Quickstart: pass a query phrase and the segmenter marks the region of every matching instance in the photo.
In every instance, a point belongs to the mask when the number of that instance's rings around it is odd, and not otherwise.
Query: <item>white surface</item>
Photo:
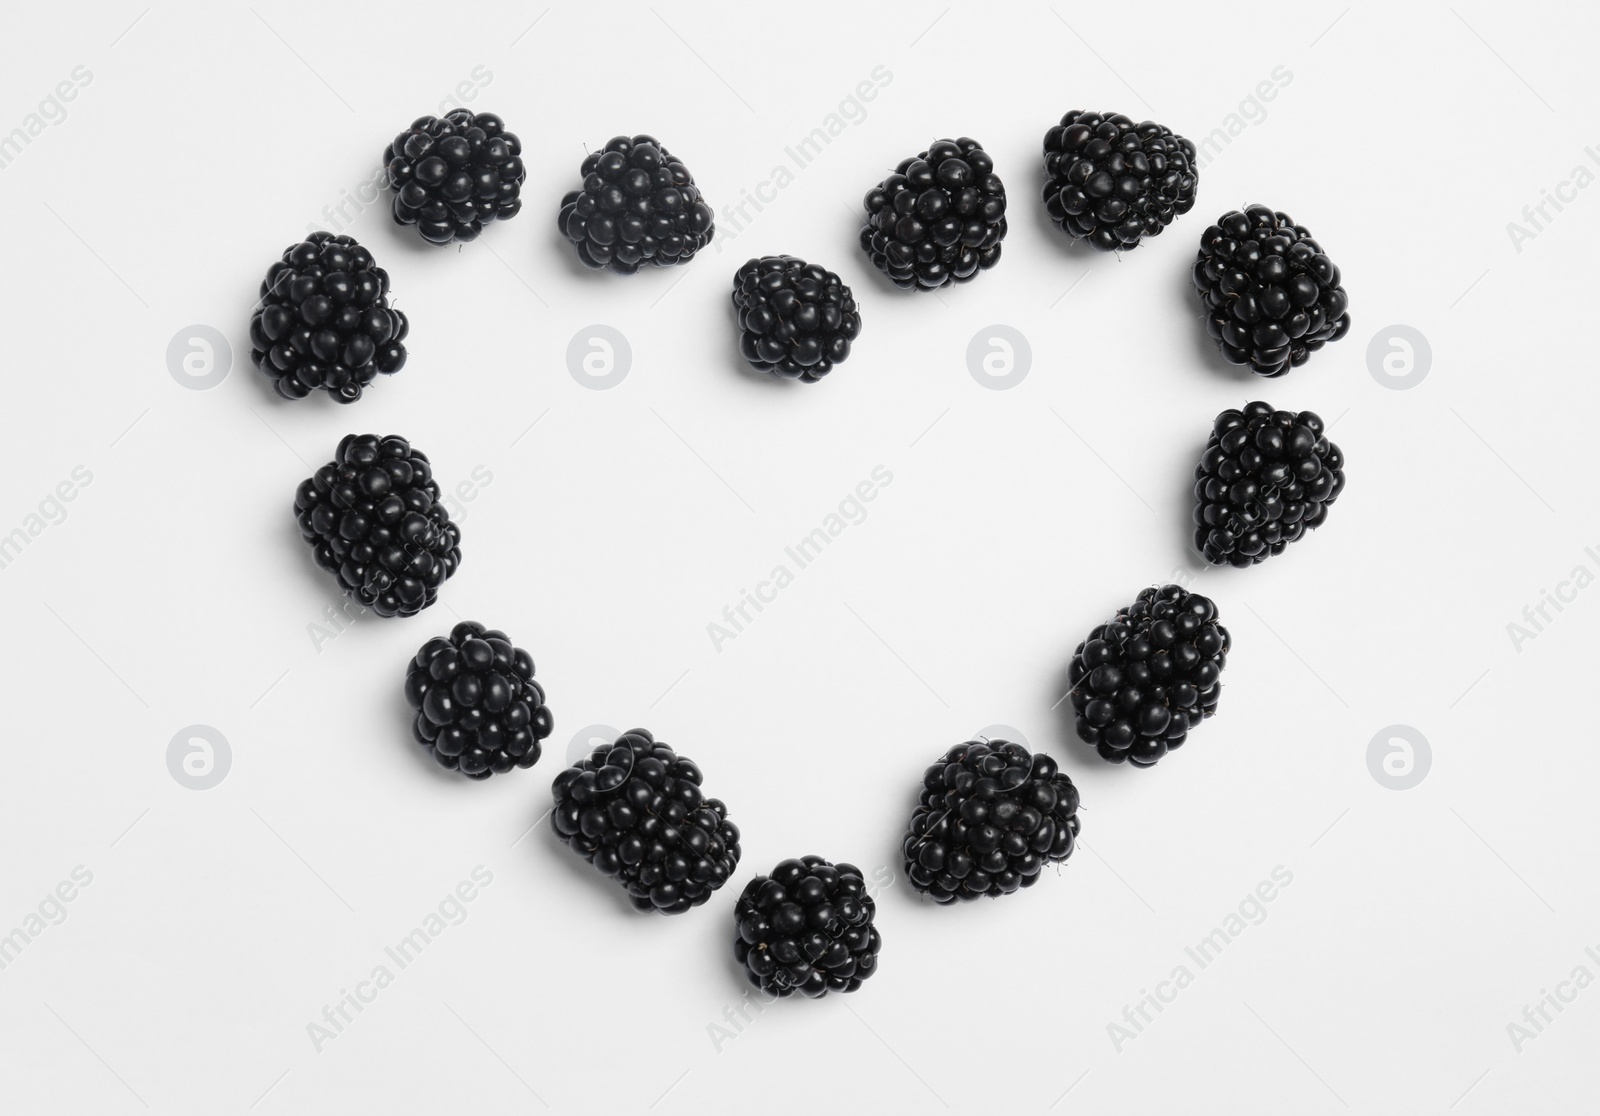
[[[1518,252],[1505,226],[1591,160],[1595,11],[1558,6],[1143,8],[1136,37],[1104,6],[942,5],[553,7],[449,5],[343,7],[270,1],[253,9],[171,4],[11,8],[0,22],[0,133],[81,65],[93,78],[4,171],[4,531],[81,465],[93,480],[0,576],[7,728],[0,931],[19,925],[80,864],[94,879],[0,976],[0,1107],[9,1112],[535,1111],[609,1111],[844,1110],[1360,1112],[1579,1111],[1599,1085],[1600,990],[1585,990],[1518,1052],[1506,1027],[1600,948],[1592,686],[1600,589],[1587,588],[1519,652],[1506,627],[1580,563],[1600,574],[1591,449],[1597,382],[1588,344],[1600,190],[1586,189]],[[472,108],[500,112],[528,148],[524,214],[459,251],[429,249],[374,204],[349,227],[387,269],[413,325],[408,366],[353,407],[277,400],[248,362],[247,316],[264,268],[330,204],[368,179],[386,140],[480,68]],[[705,907],[673,920],[638,917],[540,824],[572,731],[590,723],[647,726],[697,760],[745,833],[739,878]],[[350,431],[403,432],[430,454],[446,484],[492,473],[464,510],[464,567],[422,619],[361,621],[319,650],[307,630],[339,599],[295,533],[292,490]],[[1083,790],[1085,843],[1056,879],[996,903],[936,910],[901,880],[897,849],[922,769],[945,748],[999,721],[1060,760]],[[1219,716],[1148,773],[1087,759],[1057,711],[1068,655],[1089,627],[1178,569],[1215,598],[1235,640]],[[1204,169],[1196,211],[1121,261],[1065,246],[1037,202],[1039,137],[1069,107],[1114,108],[1203,138],[1281,67],[1293,78]],[[1349,458],[1349,486],[1323,529],[1259,569],[1197,572],[1186,557],[1190,473],[1215,412],[1255,398],[1322,413]],[[1187,269],[1208,220],[1259,199],[1309,224],[1345,273],[1354,331],[1280,382],[1221,365],[1198,325]],[[770,1007],[719,1049],[709,1029],[744,992],[729,950],[733,898],[751,874],[809,851],[893,874],[878,896],[884,964],[858,995]],[[461,616],[504,627],[535,656],[558,726],[537,769],[478,785],[444,776],[410,740],[400,687],[406,657]],[[951,133],[981,138],[1010,189],[1011,230],[999,268],[937,299],[892,291],[855,248],[859,198],[898,160]],[[721,240],[688,268],[626,279],[581,272],[553,224],[585,150],[622,131],[651,131],[687,161],[717,211]],[[862,302],[866,329],[849,363],[818,387],[762,383],[740,369],[726,296],[734,267],[761,252],[798,253],[840,271]],[[894,474],[868,512],[720,653],[705,628],[880,465]],[[306,1029],[480,864],[494,875],[466,912],[319,1054]],[[881,65],[892,77],[866,109],[738,235],[723,214]],[[592,322],[623,330],[635,363],[616,389],[586,391],[566,371],[568,341]],[[215,390],[188,391],[167,374],[168,341],[197,322],[232,340],[233,371]],[[993,322],[1023,331],[1035,363],[1018,388],[988,392],[966,370],[967,344]],[[1416,389],[1389,391],[1368,374],[1367,343],[1392,322],[1428,336],[1434,368]],[[213,790],[185,790],[167,771],[168,740],[198,722],[228,739],[233,767]],[[1431,742],[1433,767],[1413,790],[1387,790],[1367,770],[1368,741],[1397,722]],[[1280,865],[1293,880],[1206,970],[1185,955]],[[1195,979],[1120,1052],[1107,1027],[1183,963]]]

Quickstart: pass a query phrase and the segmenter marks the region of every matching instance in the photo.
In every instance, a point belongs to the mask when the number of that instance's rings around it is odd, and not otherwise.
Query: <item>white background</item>
[[[24,920],[80,864],[94,879],[0,975],[0,1109],[10,1112],[818,1111],[1575,1112],[1593,1103],[1600,990],[1586,990],[1518,1051],[1507,1025],[1600,950],[1593,678],[1600,588],[1587,588],[1519,649],[1506,627],[1600,548],[1594,488],[1593,268],[1600,190],[1584,189],[1518,250],[1506,226],[1572,176],[1600,135],[1591,52],[1600,21],[1587,5],[1142,6],[1138,15],[1100,5],[557,6],[133,3],[11,6],[0,23],[0,133],[10,132],[78,65],[93,78],[0,175],[5,228],[1,531],[17,528],[78,465],[94,479],[0,576],[6,767],[0,798],[0,934]],[[525,144],[524,212],[463,248],[434,249],[391,223],[382,200],[346,224],[387,269],[412,326],[409,364],[353,406],[279,400],[248,362],[247,317],[265,267],[371,173],[392,134],[447,99],[481,67],[471,107],[500,113]],[[735,883],[683,918],[642,917],[539,823],[574,730],[643,724],[696,760],[745,835]],[[291,493],[350,431],[406,434],[432,457],[446,486],[489,471],[463,517],[464,565],[420,619],[363,619],[320,648],[311,629],[340,598],[296,534]],[[948,910],[917,900],[897,853],[924,765],[995,722],[1059,760],[1083,792],[1084,842],[1028,893]],[[1077,743],[1058,703],[1073,646],[1142,587],[1178,576],[1214,597],[1234,638],[1219,715],[1150,772],[1102,764]],[[1201,230],[1220,213],[1259,199],[1309,225],[1344,272],[1353,332],[1276,382],[1222,364],[1204,336],[1187,272]],[[1071,107],[1153,117],[1196,139],[1222,128],[1278,66],[1293,76],[1202,170],[1196,210],[1121,260],[1067,245],[1038,202],[1040,137]],[[1202,570],[1187,549],[1191,472],[1216,412],[1256,398],[1322,413],[1348,458],[1348,487],[1321,530],[1255,570]],[[814,852],[878,872],[882,968],[856,995],[773,1005],[728,1039],[709,1029],[744,992],[730,949],[736,891],[782,858]],[[407,656],[461,617],[503,627],[534,655],[558,726],[538,767],[477,784],[438,771],[411,740],[401,686]],[[998,269],[935,297],[894,291],[855,247],[860,199],[897,161],[950,134],[981,139],[1010,189],[1010,231]],[[553,219],[588,145],[650,131],[687,162],[718,214],[719,241],[687,267],[627,278],[582,272]],[[737,264],[759,253],[797,253],[839,271],[862,302],[865,330],[849,362],[818,386],[764,382],[741,367],[726,297]],[[720,652],[705,629],[880,464],[894,475],[869,512]],[[480,864],[494,875],[467,913],[318,1053],[306,1029]],[[893,79],[743,230],[724,214],[880,65]],[[567,372],[568,342],[591,323],[623,331],[634,361],[619,387],[588,391]],[[968,342],[997,322],[1029,338],[1033,367],[1017,388],[988,391],[967,371]],[[197,323],[232,341],[232,372],[214,390],[189,390],[168,373],[168,342]],[[232,766],[212,790],[187,790],[168,772],[168,741],[194,723],[226,737]],[[1412,390],[1386,388],[1369,372],[1367,345],[1397,323],[1427,336],[1433,367]],[[1432,766],[1412,790],[1390,790],[1368,770],[1368,741],[1395,723],[1427,738]],[[1280,865],[1293,880],[1203,972],[1185,954]],[[1120,1051],[1107,1026],[1183,963],[1195,979]]]

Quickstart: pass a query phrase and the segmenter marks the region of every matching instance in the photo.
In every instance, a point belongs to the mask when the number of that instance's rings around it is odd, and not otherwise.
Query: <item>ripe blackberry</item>
[[[519,190],[526,176],[518,136],[505,130],[503,121],[497,115],[457,109],[441,119],[430,115],[418,118],[383,151],[390,189],[394,191],[393,213],[396,224],[416,226],[422,238],[434,244],[475,240],[486,223],[513,218],[521,208]]]
[[[376,266],[370,253],[349,236],[317,231],[302,242],[289,246],[266,273],[250,326],[253,364],[272,379],[276,391],[285,398],[299,400],[320,387],[341,403],[354,402],[379,373],[394,374],[404,366],[407,354],[403,341],[410,329],[405,314],[389,307],[389,277],[385,270]]]
[[[1288,215],[1254,204],[1242,212],[1229,212],[1204,231],[1192,279],[1206,311],[1206,329],[1228,362],[1239,365],[1247,364],[1258,374],[1271,377],[1301,365],[1327,342],[1341,338],[1349,331],[1348,302],[1339,271],[1307,229],[1294,223]]]
[[[951,749],[925,772],[921,795],[902,846],[907,872],[912,885],[941,903],[997,896],[1034,885],[1045,863],[1063,861],[1071,855],[1079,829],[1077,789],[1048,756],[1031,754],[1021,745],[1000,740],[967,742]]]
[[[534,765],[541,756],[541,741],[549,736],[554,724],[529,653],[513,646],[505,633],[474,622],[457,623],[448,637],[437,637],[424,644],[408,667],[404,694],[416,714],[413,726],[414,737],[440,765],[476,779]]]
[[[633,729],[556,776],[552,825],[559,839],[588,860],[597,870],[622,882],[635,909],[675,914],[701,904],[732,875],[740,856],[739,829],[727,820],[724,802],[702,796],[700,769],[642,729]]]
[[[876,969],[882,938],[873,925],[875,906],[860,870],[847,862],[834,865],[816,855],[781,861],[768,876],[757,876],[748,883],[735,906],[735,954],[751,984],[772,995],[786,997],[798,992],[813,999],[834,992],[854,992]]]
[[[713,210],[703,199],[689,169],[651,135],[613,137],[600,152],[590,153],[581,163],[582,187],[563,196],[557,226],[574,246],[583,265],[595,269],[608,268],[618,274],[633,274],[642,266],[668,266],[688,262],[711,241],[714,231]]]
[[[1195,545],[1209,563],[1246,567],[1280,553],[1307,530],[1321,525],[1344,485],[1343,452],[1325,437],[1323,420],[1313,412],[1274,411],[1266,402],[1251,402],[1241,410],[1225,410],[1215,420],[1213,432],[1195,472]]]
[[[735,274],[732,298],[740,326],[740,349],[746,360],[757,369],[784,378],[816,382],[849,356],[851,342],[859,335],[861,320],[851,289],[836,274],[792,256],[768,256],[749,260]]]
[[[1044,137],[1044,198],[1050,218],[1062,231],[1103,251],[1135,248],[1147,236],[1156,236],[1178,216],[1193,208],[1197,183],[1196,151],[1193,142],[1152,121],[1135,122],[1125,115],[1075,110],[1067,113]]]
[[[399,436],[349,435],[340,441],[334,460],[299,485],[295,499],[296,517],[304,540],[313,548],[317,564],[334,574],[345,593],[381,616],[413,615],[435,602],[439,587],[455,572],[461,560],[459,527],[450,521],[427,457]]]
[[[936,141],[927,151],[901,162],[894,173],[865,195],[866,223],[860,234],[861,247],[898,288],[928,290],[968,280],[998,263],[1007,229],[1005,190],[991,159],[978,142],[969,138]]]
[[[1109,623],[1095,627],[1077,648],[1068,673],[1079,738],[1095,746],[1103,760],[1152,767],[1165,753],[1182,745],[1190,728],[1214,714],[1220,693],[1219,680],[1232,639],[1220,623],[1212,600],[1174,585],[1142,590],[1133,604],[1118,611]]]

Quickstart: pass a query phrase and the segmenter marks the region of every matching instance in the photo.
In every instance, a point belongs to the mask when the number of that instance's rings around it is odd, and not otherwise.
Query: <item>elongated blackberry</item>
[[[266,272],[249,328],[254,366],[272,379],[275,390],[286,399],[299,399],[320,388],[341,403],[354,402],[379,373],[390,375],[404,367],[407,354],[403,341],[410,329],[405,315],[389,306],[389,275],[375,264],[370,253],[349,236],[316,231],[302,242],[289,246]]]
[[[927,290],[969,280],[998,263],[1007,229],[1005,190],[991,159],[976,140],[965,138],[938,141],[917,156],[903,160],[893,173],[864,196],[866,221],[859,238],[864,251],[898,288]]]
[[[668,266],[688,262],[714,237],[714,215],[686,166],[650,135],[614,136],[601,151],[589,154],[581,163],[582,187],[563,196],[557,226],[576,249],[580,261],[587,267],[632,275],[642,266]]]
[[[921,795],[902,846],[906,870],[913,887],[942,903],[1008,894],[1033,885],[1047,863],[1065,861],[1072,853],[1079,828],[1077,788],[1048,756],[1030,754],[1024,746],[1001,740],[967,742],[952,748],[925,772]]]
[[[468,620],[457,624],[447,637],[437,637],[424,644],[408,667],[404,694],[415,713],[413,736],[440,765],[475,779],[533,766],[541,756],[541,743],[552,731],[553,721],[529,653],[513,646],[505,633]]]
[[[858,336],[862,322],[850,288],[834,273],[793,256],[768,256],[749,260],[735,274],[732,297],[740,328],[740,349],[746,360],[758,369],[783,378],[816,382],[849,356],[852,341]]]
[[[1134,603],[1118,611],[1109,623],[1096,626],[1077,648],[1068,673],[1079,738],[1095,746],[1103,759],[1147,768],[1184,743],[1190,729],[1215,713],[1220,691],[1219,680],[1232,639],[1220,623],[1212,600],[1174,585],[1142,589]]]
[[[475,240],[486,223],[513,218],[521,209],[520,188],[526,177],[518,136],[505,130],[502,118],[490,113],[475,113],[463,108],[441,117],[420,116],[382,152],[390,188],[394,191],[393,216],[397,224],[416,227],[423,239],[436,244]]]
[[[632,729],[558,775],[553,784],[552,826],[558,838],[607,876],[615,877],[626,889],[635,909],[675,914],[701,904],[732,875],[740,857],[739,832],[720,800],[703,796],[699,767],[641,729]]]
[[[1051,220],[1069,236],[1104,251],[1136,248],[1143,239],[1158,234],[1178,216],[1189,211],[1194,204],[1198,173],[1194,143],[1149,120],[1137,123],[1125,115],[1076,110],[1067,113],[1044,137],[1044,200]]]
[[[768,876],[757,876],[746,885],[734,908],[736,958],[745,968],[748,981],[763,991],[782,998],[798,993],[815,999],[829,992],[854,992],[876,969],[882,938],[873,925],[876,907],[860,870],[849,863],[832,864],[817,855],[781,861]]]
[[[1342,450],[1326,438],[1322,419],[1313,412],[1290,413],[1258,401],[1220,413],[1195,473],[1194,543],[1208,562],[1242,567],[1267,560],[1323,522],[1345,484]]]
[[[443,504],[427,457],[399,436],[349,435],[340,441],[334,460],[299,485],[294,506],[302,537],[313,549],[317,564],[334,575],[345,593],[381,616],[413,615],[435,602],[440,585],[454,573],[461,560],[460,531]]]
[[[1338,269],[1305,227],[1295,224],[1288,215],[1254,204],[1243,211],[1230,211],[1202,233],[1199,253],[1191,275],[1205,310],[1207,331],[1229,363],[1250,366],[1255,373],[1273,378],[1305,363],[1311,354],[1349,331],[1348,301]]]

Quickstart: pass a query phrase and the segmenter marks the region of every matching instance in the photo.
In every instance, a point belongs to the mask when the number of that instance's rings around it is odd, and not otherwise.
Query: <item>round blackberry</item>
[[[407,354],[403,341],[410,329],[405,314],[389,307],[389,275],[374,263],[371,254],[351,237],[317,230],[304,241],[288,247],[266,273],[250,324],[251,358],[256,367],[271,378],[278,394],[289,399],[301,399],[320,387],[341,403],[354,402],[379,373],[394,374],[404,366]]]
[[[735,905],[735,954],[751,984],[771,995],[784,998],[798,992],[813,999],[834,992],[854,992],[876,969],[882,938],[873,925],[875,906],[860,870],[847,862],[834,865],[816,855],[781,861],[768,876],[758,876],[749,882]]]
[[[1067,113],[1044,137],[1044,198],[1051,221],[1069,236],[1104,251],[1135,248],[1144,237],[1156,235],[1193,206],[1197,183],[1196,150],[1192,142],[1149,120],[1137,123],[1125,115],[1075,110]]]
[[[1147,767],[1184,743],[1189,729],[1215,713],[1220,691],[1220,676],[1232,638],[1219,622],[1213,601],[1175,585],[1142,590],[1133,604],[1118,611],[1109,623],[1097,626],[1076,649],[1069,671],[1076,732],[1107,761]]]
[[[435,602],[439,587],[455,572],[461,560],[459,527],[450,521],[427,457],[399,436],[349,435],[340,441],[334,460],[299,485],[294,506],[302,537],[313,548],[317,565],[334,574],[345,593],[381,616],[413,615]]]
[[[1258,401],[1219,413],[1195,474],[1195,545],[1209,563],[1245,567],[1279,554],[1308,530],[1321,525],[1345,484],[1342,450],[1326,438],[1322,419],[1312,412],[1275,411],[1268,403]]]
[[[916,890],[930,894],[939,903],[1005,895],[1035,884],[1045,863],[1064,861],[1071,855],[1079,829],[1077,788],[1050,758],[1004,740],[970,741],[952,748],[925,772],[922,792],[902,848],[908,877]]]
[[[740,856],[739,829],[727,820],[724,802],[702,796],[700,768],[641,729],[633,729],[556,776],[552,825],[559,839],[590,862],[597,870],[622,882],[635,909],[676,914],[701,904],[732,875]]]
[[[642,266],[668,266],[689,262],[714,236],[713,210],[703,199],[689,169],[651,135],[613,137],[600,152],[590,153],[581,163],[582,188],[564,195],[558,217],[558,228],[575,247],[582,264],[593,269],[608,268],[617,274],[632,274]]]
[[[541,685],[534,680],[535,666],[527,651],[514,647],[505,633],[471,621],[457,624],[448,637],[437,637],[424,644],[408,667],[404,693],[416,716],[412,727],[415,738],[439,764],[476,780],[536,764],[541,755],[541,741],[548,737],[554,724]]]
[[[1237,365],[1248,364],[1256,374],[1272,377],[1302,364],[1328,341],[1341,339],[1349,330],[1348,302],[1339,271],[1307,229],[1294,223],[1288,215],[1254,204],[1242,212],[1229,212],[1204,231],[1192,279],[1206,311],[1206,329],[1226,360]]]
[[[866,223],[860,234],[861,247],[898,288],[928,290],[972,279],[978,272],[993,267],[1001,257],[1001,242],[1007,233],[1005,190],[991,159],[978,142],[969,138],[936,141],[927,151],[901,162],[894,173],[865,195]]]
[[[393,213],[396,224],[416,226],[423,239],[436,244],[475,240],[486,223],[513,218],[521,208],[520,189],[526,175],[519,138],[506,130],[499,116],[458,109],[441,118],[423,115],[393,140],[383,153],[390,189],[394,192]]]
[[[746,360],[757,369],[783,378],[814,382],[828,374],[836,364],[846,359],[862,324],[851,289],[836,274],[792,256],[768,256],[749,260],[735,274],[732,298],[740,326],[740,349]]]

